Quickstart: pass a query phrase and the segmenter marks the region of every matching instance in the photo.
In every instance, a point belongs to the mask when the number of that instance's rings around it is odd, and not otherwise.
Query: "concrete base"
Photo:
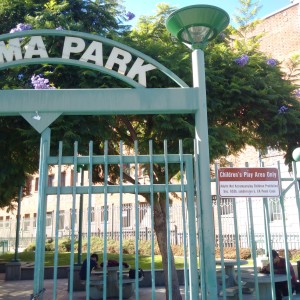
[[[85,291],[85,284],[83,284],[81,280],[79,275],[81,267],[81,266],[76,265],[75,267],[74,265],[73,287],[73,291]],[[68,292],[70,288],[70,270],[68,273]]]
[[[21,262],[7,262],[5,266],[5,280],[10,281],[21,280]]]
[[[0,259],[0,273],[5,273],[5,269],[6,261]]]

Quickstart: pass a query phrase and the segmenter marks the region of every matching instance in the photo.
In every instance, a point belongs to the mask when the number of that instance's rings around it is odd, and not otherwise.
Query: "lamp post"
[[[167,30],[180,41],[192,49],[193,87],[197,89],[198,101],[198,108],[195,114],[195,133],[196,145],[197,167],[199,171],[199,180],[197,180],[197,190],[201,201],[197,201],[198,209],[198,219],[202,223],[199,227],[199,233],[202,239],[201,253],[203,258],[201,262],[201,287],[203,298],[212,300],[217,298],[217,289],[215,263],[215,252],[214,231],[210,176],[210,168],[207,113],[205,73],[204,54],[203,50],[209,41],[213,39],[223,30],[228,26],[230,19],[227,13],[223,10],[217,7],[209,5],[192,5],[175,11],[167,18],[166,24]]]

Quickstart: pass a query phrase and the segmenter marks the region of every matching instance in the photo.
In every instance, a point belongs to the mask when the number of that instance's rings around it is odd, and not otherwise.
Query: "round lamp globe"
[[[292,155],[293,159],[297,162],[298,161],[300,161],[300,147],[296,148],[292,153]]]

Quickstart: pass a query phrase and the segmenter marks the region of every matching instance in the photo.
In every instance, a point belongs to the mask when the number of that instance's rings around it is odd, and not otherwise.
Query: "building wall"
[[[283,70],[288,74],[290,73],[287,66],[289,60],[293,54],[300,54],[300,6],[299,0],[269,15],[262,19],[260,24],[257,25],[253,33],[255,35],[263,33],[263,35],[260,41],[260,50],[270,56],[270,58],[274,58],[281,62]],[[298,78],[298,83],[300,83],[300,79]]]

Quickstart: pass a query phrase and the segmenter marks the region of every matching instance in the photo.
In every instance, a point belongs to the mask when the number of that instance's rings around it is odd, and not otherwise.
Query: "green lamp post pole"
[[[193,5],[178,10],[171,14],[167,19],[166,26],[170,33],[193,50],[192,55],[193,79],[193,86],[198,90],[198,108],[195,114],[195,127],[196,151],[199,174],[199,182],[197,182],[197,188],[200,193],[200,201],[198,204],[198,219],[201,223],[199,235],[202,239],[201,253],[203,258],[201,261],[201,290],[203,299],[208,299],[212,300],[217,298],[217,289],[215,259],[215,250],[214,231],[212,201],[211,193],[210,170],[209,145],[208,136],[207,108],[206,93],[204,53],[203,49],[208,42],[213,39],[223,30],[228,26],[230,20],[228,14],[218,7],[207,5]]]

